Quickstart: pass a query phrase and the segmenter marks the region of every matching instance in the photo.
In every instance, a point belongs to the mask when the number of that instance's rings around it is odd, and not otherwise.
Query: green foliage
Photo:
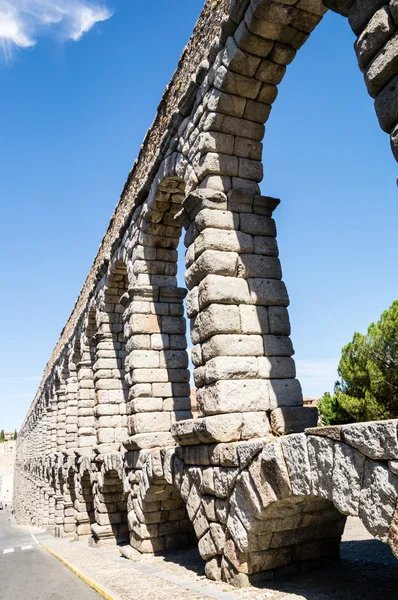
[[[4,429],[0,430],[0,442],[4,442],[4,430],[2,430]]]
[[[325,393],[318,405],[322,422],[326,425],[375,420],[379,420],[398,417],[398,301],[394,301],[391,307],[382,314],[379,321],[370,325],[366,335],[355,333],[352,341],[343,348],[338,370],[341,379],[335,384],[333,394]]]
[[[13,437],[13,440],[17,440],[17,430],[15,429]]]

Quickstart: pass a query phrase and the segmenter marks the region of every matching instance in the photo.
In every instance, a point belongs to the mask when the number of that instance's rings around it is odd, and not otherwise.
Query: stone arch
[[[260,195],[259,183],[264,175],[261,159],[264,128],[277,94],[277,87],[297,52],[320,21],[328,6],[346,16],[358,38],[355,47],[360,67],[365,73],[365,82],[371,96],[376,98],[375,107],[381,126],[391,132],[398,120],[395,107],[396,87],[390,80],[398,73],[394,64],[393,37],[397,28],[394,19],[395,8],[345,0],[339,2],[315,0],[288,4],[261,0],[230,2],[226,12],[231,20],[223,28],[210,62],[211,66],[197,92],[191,114],[180,124],[176,149],[184,155],[194,176],[190,176],[189,193],[183,203],[187,232],[187,284],[189,291],[187,304],[192,324],[193,355],[200,423],[185,423],[173,429],[178,435],[211,441],[230,441],[264,436],[270,427],[277,434],[298,432],[316,422],[316,413],[303,408],[301,386],[296,378],[287,307],[290,301],[281,276],[273,212],[280,200]],[[393,148],[397,148],[397,127],[392,134]]]
[[[144,463],[140,469],[133,471],[131,494],[128,505],[128,519],[130,531],[130,545],[141,553],[150,553],[185,547],[196,543],[194,531],[185,506],[180,490],[176,484],[174,470],[175,448],[159,448],[148,452]],[[139,460],[138,453],[131,453],[136,455],[133,459],[133,465],[138,466],[135,461]]]
[[[339,557],[339,546],[347,515],[358,516],[371,534],[390,546],[398,558],[397,536],[398,477],[391,469],[386,459],[392,452],[379,453],[380,460],[374,460],[361,452],[366,435],[365,426],[374,436],[375,430],[367,424],[344,426],[346,442],[325,436],[298,434],[284,437],[266,445],[262,451],[238,476],[229,500],[230,508],[225,531],[225,545],[223,550],[207,569],[214,576],[239,586],[258,581],[262,577],[271,578],[277,570],[289,565],[289,569],[307,568],[309,560],[317,564],[318,559],[335,559]],[[380,447],[384,445],[381,439],[396,431],[397,422],[389,426],[382,423],[377,424]],[[398,450],[395,439],[394,455]]]
[[[121,546],[127,544],[129,540],[129,535],[127,519],[127,497],[124,485],[123,470],[122,460],[120,454],[110,454],[103,455],[103,461],[100,469],[97,474],[97,478],[94,496],[94,510],[96,523],[91,526],[93,534],[93,540],[96,545],[116,545]]]

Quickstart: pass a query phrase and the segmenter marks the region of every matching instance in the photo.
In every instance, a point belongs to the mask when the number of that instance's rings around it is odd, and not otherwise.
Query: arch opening
[[[290,573],[306,570],[312,566],[318,566],[323,563],[339,559],[341,538],[347,517],[338,511],[330,500],[314,496],[292,496],[279,501],[271,503],[265,511],[254,519],[247,533],[247,539],[243,546],[241,540],[230,535],[226,542],[221,568],[224,581],[242,580],[245,585],[258,583],[278,575],[279,571],[287,567]]]
[[[174,449],[161,450],[157,449],[149,453],[141,469],[133,469],[129,478],[132,484],[128,502],[128,520],[130,531],[130,545],[141,553],[151,553],[162,552],[166,550],[179,549],[196,545],[196,538],[192,523],[189,518],[186,506],[180,491],[174,481],[173,472]]]
[[[94,495],[94,508],[95,524],[91,526],[94,544],[98,546],[109,545],[123,546],[129,542],[129,533],[127,521],[127,499],[120,473],[117,469],[112,468],[106,470],[101,476],[101,485],[97,485],[96,491]]]
[[[63,524],[64,537],[69,537],[75,540],[77,533],[77,525],[75,504],[77,499],[76,482],[76,469],[72,466],[67,469],[63,498],[64,515]]]

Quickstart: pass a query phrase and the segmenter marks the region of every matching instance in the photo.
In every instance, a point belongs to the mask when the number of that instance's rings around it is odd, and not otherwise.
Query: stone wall
[[[329,7],[345,16],[358,38],[354,48],[382,128],[390,133],[394,154],[396,150],[395,77],[398,73],[395,46],[398,18],[395,3],[355,0],[226,0],[207,2],[134,165],[89,276],[52,355],[19,435],[14,500],[18,522],[36,524],[72,538],[87,536],[92,544],[120,544],[125,555],[132,551],[153,552],[191,543],[195,533],[210,576],[246,583],[257,574],[319,558],[336,557],[345,514],[356,514],[340,505],[333,496],[334,472],[342,451],[341,477],[354,477],[358,460],[362,465],[360,491],[364,524],[384,541],[396,539],[392,522],[396,499],[395,466],[384,462],[395,456],[369,456],[361,446],[359,459],[345,429],[343,442],[301,433],[317,423],[317,408],[304,408],[300,384],[296,378],[288,311],[289,298],[283,282],[273,214],[280,200],[260,194],[259,183],[263,178],[262,141],[278,86],[294,57]],[[190,327],[198,417],[192,419],[184,304],[185,297]],[[364,513],[382,513],[372,481],[385,493],[389,509],[379,530]],[[177,286],[177,247],[184,227],[186,290]],[[396,441],[396,424],[365,426],[370,443],[382,445],[386,426]],[[294,464],[303,476],[303,464],[308,465],[307,486],[295,493]],[[299,446],[291,461],[286,452],[292,443]],[[253,553],[245,542],[253,539]]]

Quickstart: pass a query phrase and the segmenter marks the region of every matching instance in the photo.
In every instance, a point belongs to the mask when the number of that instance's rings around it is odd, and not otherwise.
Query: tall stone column
[[[280,201],[240,189],[232,189],[227,193],[207,187],[191,193],[184,204],[184,209],[191,221],[185,239],[187,247],[186,261],[187,265],[186,281],[189,292],[187,303],[188,315],[191,319],[192,359],[195,366],[194,378],[197,389],[197,399],[199,414],[214,434],[215,441],[228,441],[266,436],[269,430],[269,420],[274,431],[280,433],[297,430],[313,423],[314,416],[302,407],[301,386],[296,378],[287,307],[289,303],[286,287],[281,279],[281,271],[276,240],[276,229],[272,214]]]
[[[175,444],[170,432],[172,424],[181,418],[191,418],[189,393],[190,389],[189,383],[188,358],[186,350],[185,323],[183,316],[183,300],[187,291],[181,288],[150,286],[132,288],[125,312],[127,352],[126,366],[127,378],[131,383],[128,406],[128,425],[130,437],[127,444],[130,448],[146,448]]]
[[[78,386],[78,445],[80,452],[83,450],[88,453],[95,447],[97,438],[96,436],[94,410],[95,398],[94,378],[93,367],[93,360],[91,353],[90,344],[81,344],[81,354],[76,359],[77,376]]]
[[[95,404],[94,410],[97,439],[97,450],[103,452],[116,451],[120,448],[120,444],[127,436],[127,421],[126,412],[127,386],[124,380],[123,359],[118,355],[122,350],[123,340],[122,325],[106,322],[107,314],[101,315],[103,320],[100,327],[100,331],[95,335],[95,352],[96,359],[94,364]]]
[[[63,452],[66,448],[66,387],[64,383],[61,383],[59,389],[55,392],[57,409],[56,414],[56,452]]]
[[[72,450],[78,446],[78,384],[76,366],[71,359],[68,363],[68,375],[66,379],[66,414],[65,412],[66,420],[66,450]]]

